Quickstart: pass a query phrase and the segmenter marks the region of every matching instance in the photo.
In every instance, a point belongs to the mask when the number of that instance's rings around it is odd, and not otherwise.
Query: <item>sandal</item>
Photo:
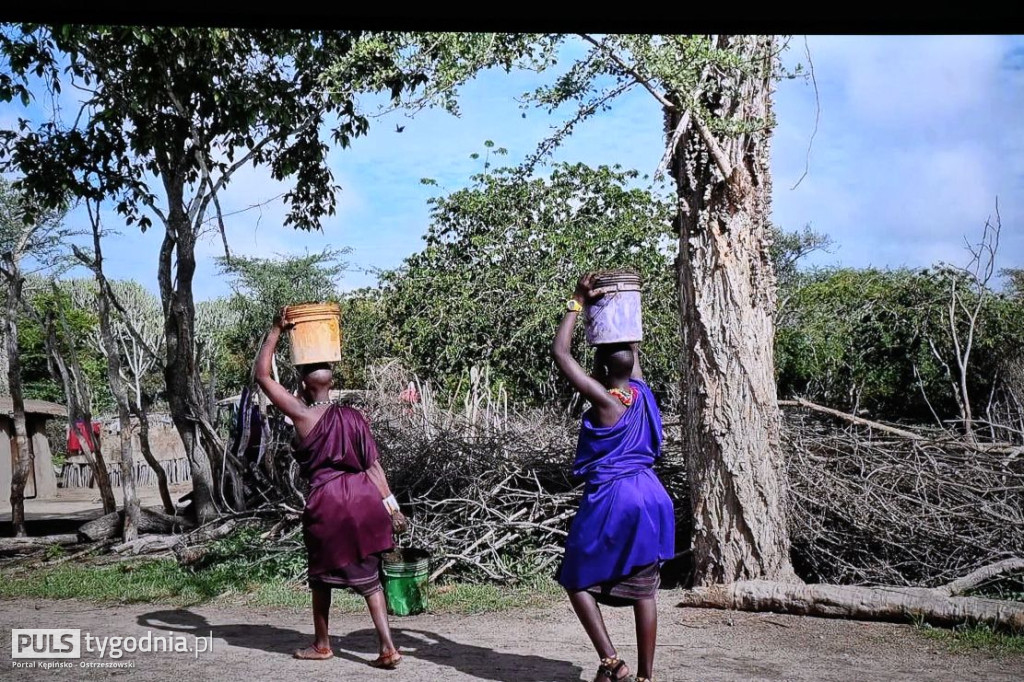
[[[402,655],[397,650],[393,650],[392,652],[380,654],[377,659],[369,662],[372,667],[384,669],[395,669],[402,659]]]
[[[302,660],[325,660],[333,658],[334,654],[329,646],[322,648],[314,644],[309,647],[295,651],[292,657]]]
[[[626,667],[626,663],[617,657],[602,658],[595,680],[597,682],[604,678],[618,682],[635,682],[635,677],[628,672],[622,676],[618,676],[619,671]]]

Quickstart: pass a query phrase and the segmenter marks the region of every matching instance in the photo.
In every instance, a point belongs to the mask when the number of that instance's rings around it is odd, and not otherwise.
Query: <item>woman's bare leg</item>
[[[397,650],[393,642],[389,625],[386,602],[383,591],[379,590],[364,598],[368,607],[378,636],[380,653],[383,653]]]
[[[331,588],[325,585],[311,585],[314,632],[314,641],[313,646],[295,652],[295,658],[312,659],[320,659],[329,658],[333,656],[330,646],[329,631],[329,612],[332,599]]]
[[[379,652],[382,658],[389,659],[396,663],[400,657],[392,639],[388,618],[386,601],[383,590],[379,590],[365,597],[379,640]]]
[[[638,675],[648,679],[652,679],[657,632],[657,607],[656,598],[638,600],[633,606],[637,638],[638,656]]]
[[[617,653],[609,637],[600,609],[594,596],[585,590],[572,591],[567,590],[570,602],[576,614],[588,635],[600,658],[604,659],[617,657]],[[619,677],[623,677],[629,673],[627,666],[623,666],[619,672]]]

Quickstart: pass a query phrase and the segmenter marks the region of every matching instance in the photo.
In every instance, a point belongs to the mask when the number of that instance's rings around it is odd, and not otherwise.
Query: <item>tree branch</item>
[[[691,112],[687,109],[683,113],[671,137],[664,154],[654,174],[654,180],[658,180],[663,174],[671,160],[675,155],[679,141],[690,125]]]
[[[849,414],[841,411],[815,404],[802,398],[794,400],[779,400],[778,405],[783,406],[799,406],[836,417],[854,423],[897,435],[912,440],[925,440],[924,436],[915,433]]]
[[[627,63],[610,48],[600,41],[587,34],[580,33],[579,36],[599,49],[609,58],[613,61],[627,74],[634,78],[637,83],[641,85],[666,108],[677,111],[678,107],[664,95],[657,91],[647,78],[639,74],[636,69]]]
[[[101,283],[102,294],[106,295],[115,308],[122,316],[130,334],[140,345],[150,358],[154,360],[159,367],[163,367],[162,360],[137,329],[131,320],[128,312],[120,302],[110,286],[109,281],[104,277]],[[95,272],[95,261],[77,245],[72,245],[73,253],[83,265]]]
[[[1018,558],[1014,557],[1003,560],[978,569],[937,589],[951,596],[958,596],[997,576],[1007,573],[1019,571],[1024,571],[1024,558]]]
[[[626,73],[635,79],[641,85],[666,108],[673,111],[679,111],[690,112],[690,108],[675,104],[664,95],[656,90],[649,80],[638,72],[602,42],[595,39],[587,34],[577,34],[600,50]],[[728,179],[732,174],[732,167],[718,142],[696,112],[691,112],[692,120],[724,178]]]

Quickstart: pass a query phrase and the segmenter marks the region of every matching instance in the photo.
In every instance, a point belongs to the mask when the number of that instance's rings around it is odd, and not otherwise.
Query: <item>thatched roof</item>
[[[52,417],[67,417],[67,410],[65,406],[56,403],[40,400],[25,399],[24,404],[26,414],[33,415],[44,415]],[[9,397],[4,396],[0,398],[0,415],[13,415],[13,400]]]

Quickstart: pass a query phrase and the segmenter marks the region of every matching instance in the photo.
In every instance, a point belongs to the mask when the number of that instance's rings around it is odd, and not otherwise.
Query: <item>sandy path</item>
[[[374,656],[375,643],[368,616],[336,614],[331,623],[336,659],[324,662],[294,661],[290,652],[310,642],[311,624],[303,611],[212,606],[181,608],[140,605],[103,607],[75,601],[0,600],[0,664],[0,677],[11,679],[64,679],[215,680],[272,680],[276,679],[461,681],[528,682],[592,679],[597,663],[567,603],[548,608],[471,616],[425,615],[392,619],[395,638],[406,657],[398,671],[377,671],[363,663]],[[661,628],[656,677],[660,682],[734,680],[1024,680],[1024,655],[954,654],[907,626],[836,621],[776,615],[715,612],[674,608],[671,591],[661,597]],[[70,669],[12,668],[10,627],[70,627],[95,637],[189,634],[183,639],[191,645],[193,634],[212,635],[212,651],[205,653],[126,653],[119,661],[135,663],[128,669],[81,669],[80,661],[111,661],[89,652]],[[621,610],[605,610],[610,632],[626,661],[635,661],[631,614]]]

